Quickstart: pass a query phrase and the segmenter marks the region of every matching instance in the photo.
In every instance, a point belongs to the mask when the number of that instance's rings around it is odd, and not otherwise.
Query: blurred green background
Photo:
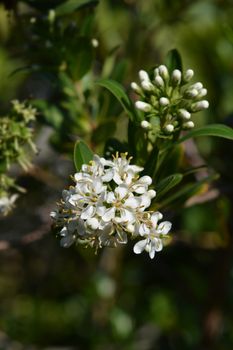
[[[62,249],[50,230],[49,212],[53,209],[62,189],[69,184],[69,176],[74,170],[70,156],[77,135],[88,141],[96,152],[101,152],[109,136],[116,135],[124,141],[126,128],[121,109],[115,99],[94,84],[97,77],[110,77],[119,81],[128,89],[140,69],[148,70],[157,63],[162,63],[168,50],[177,48],[182,55],[184,68],[194,68],[196,81],[201,81],[208,90],[209,110],[196,116],[196,125],[218,122],[233,126],[233,4],[231,0],[169,0],[71,1],[39,0],[17,1],[0,1],[0,115],[7,112],[12,98],[30,99],[39,110],[35,136],[40,152],[33,160],[34,166],[26,176],[16,169],[19,184],[27,188],[27,193],[18,200],[18,206],[10,216],[0,222],[0,350],[34,349],[63,350],[85,349],[102,350],[184,350],[188,349],[233,350],[233,174],[233,146],[231,141],[206,138],[198,140],[197,145],[190,145],[187,157],[194,166],[205,161],[221,175],[214,187],[196,197],[182,208],[167,211],[166,215],[173,223],[172,242],[151,261],[146,254],[137,256],[132,253],[132,246],[103,250],[98,255],[78,247]]]

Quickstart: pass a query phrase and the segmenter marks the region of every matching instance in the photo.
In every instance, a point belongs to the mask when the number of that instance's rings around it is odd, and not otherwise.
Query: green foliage
[[[93,154],[92,152],[86,144],[82,141],[77,141],[74,148],[74,163],[77,171],[79,171],[81,168],[83,164],[88,164],[93,158]]]

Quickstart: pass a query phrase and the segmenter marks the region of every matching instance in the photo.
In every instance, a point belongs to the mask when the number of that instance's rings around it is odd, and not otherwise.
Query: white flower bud
[[[156,191],[152,190],[150,190],[147,192],[149,196],[151,199],[155,197],[156,195]]]
[[[165,129],[166,132],[171,133],[174,131],[174,126],[171,124],[167,124],[164,129]]]
[[[141,123],[141,127],[144,129],[150,129],[151,127],[151,123],[147,122],[149,121],[143,120]]]
[[[204,88],[200,90],[198,94],[198,98],[201,98],[207,95],[207,89]]]
[[[183,124],[183,126],[184,128],[189,129],[193,128],[194,127],[194,123],[191,121],[189,121]]]
[[[139,73],[139,77],[142,83],[142,81],[150,81],[150,79],[148,73],[144,70],[140,70]]]
[[[156,86],[159,87],[163,87],[164,85],[164,81],[161,76],[157,75],[154,80]]]
[[[183,119],[187,120],[190,119],[191,115],[187,110],[183,109],[179,109],[178,112],[179,116]]]
[[[136,101],[135,105],[137,109],[138,109],[144,112],[150,112],[152,108],[153,107],[149,104],[145,102],[141,101]]]
[[[196,98],[194,97],[198,96],[198,90],[193,88],[194,89],[188,90],[185,92],[185,97],[190,98]]]
[[[132,90],[133,90],[138,94],[140,94],[142,91],[140,87],[136,82],[132,82],[131,85]]]
[[[187,69],[184,75],[184,80],[188,82],[189,81],[191,80],[194,75],[194,71],[192,69],[188,69],[188,71]]]
[[[200,82],[198,82],[192,85],[191,86],[192,90],[193,89],[199,90],[203,88],[203,84]]]
[[[94,48],[97,48],[99,46],[99,42],[96,38],[92,38],[91,43]]]
[[[169,73],[167,67],[164,65],[160,65],[158,68],[158,70],[160,75],[163,79],[167,79],[169,77]]]
[[[172,73],[171,79],[172,83],[176,85],[180,84],[182,75],[181,71],[177,69],[175,69]]]
[[[166,106],[170,104],[168,103],[170,103],[168,98],[164,97],[161,97],[159,100],[159,102],[161,106]]]
[[[153,84],[149,81],[144,80],[144,81],[141,82],[141,85],[144,90],[149,91],[153,91],[154,89],[154,88]]]
[[[200,110],[207,109],[209,106],[209,102],[207,100],[203,100],[198,102],[197,102],[194,104],[192,106],[193,111],[197,112],[198,111],[202,111]]]

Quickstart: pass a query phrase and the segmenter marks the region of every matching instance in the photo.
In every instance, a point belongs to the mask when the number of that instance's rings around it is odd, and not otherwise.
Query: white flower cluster
[[[110,161],[95,155],[92,161],[88,164],[83,165],[81,171],[74,175],[75,186],[63,191],[61,200],[58,210],[51,212],[51,216],[55,222],[55,225],[60,229],[61,243],[62,247],[68,247],[75,242],[82,243],[97,249],[105,246],[114,247],[118,245],[127,243],[128,237],[135,238],[137,237],[142,239],[134,245],[134,253],[139,254],[145,249],[153,259],[156,251],[162,250],[162,240],[171,228],[171,223],[167,221],[158,224],[158,221],[162,219],[162,213],[156,212],[146,211],[156,194],[154,190],[147,188],[152,184],[152,179],[148,176],[139,177],[139,173],[144,169],[138,166],[129,164],[131,159],[127,159],[127,154],[117,155]]]
[[[191,114],[207,108],[209,105],[208,101],[203,99],[207,94],[207,90],[203,88],[203,84],[199,82],[192,84],[190,82],[194,74],[193,70],[187,69],[183,75],[180,70],[176,69],[169,74],[168,68],[164,65],[160,65],[159,67],[155,68],[152,80],[146,71],[140,69],[139,73],[140,85],[135,82],[131,83],[131,88],[139,95],[141,99],[135,103],[136,108],[146,113],[147,115],[147,120],[142,121],[141,126],[145,129],[151,129],[153,126],[153,118],[157,116],[160,120],[160,131],[166,134],[170,134],[179,129],[189,129],[194,127],[194,123],[191,119]]]

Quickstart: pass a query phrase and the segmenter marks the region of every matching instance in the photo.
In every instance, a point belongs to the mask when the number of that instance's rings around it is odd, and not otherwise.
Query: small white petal
[[[145,240],[138,241],[134,246],[133,250],[135,254],[138,254],[142,253],[142,252],[145,248],[147,244],[147,239],[143,239]]]
[[[88,205],[82,212],[80,218],[81,216],[81,219],[85,220],[92,217],[95,213],[96,210],[95,209],[92,205]]]
[[[140,199],[139,199],[136,197],[130,197],[126,199],[124,205],[124,206],[132,208],[134,208],[134,209],[140,206]]]
[[[158,227],[157,226],[158,221],[162,219],[163,217],[163,216],[160,212],[156,211],[158,212],[154,212],[151,217],[151,221],[154,228]]]
[[[121,186],[116,187],[115,192],[117,195],[119,199],[123,199],[128,193],[128,191],[129,191],[127,186],[123,185],[119,185]]]
[[[163,222],[158,225],[157,232],[160,234],[164,234],[164,235],[168,233],[170,230],[172,226],[171,222],[167,221],[165,221]]]
[[[99,221],[94,217],[95,218],[91,218],[87,220],[87,225],[89,226],[94,230],[96,230],[97,229],[99,225]]]
[[[150,231],[150,230],[146,224],[144,223],[140,225],[139,228],[139,233],[141,236],[148,235],[149,235]]]
[[[111,208],[107,209],[102,217],[102,219],[104,222],[108,222],[112,220],[114,218],[115,214],[115,208]]]

